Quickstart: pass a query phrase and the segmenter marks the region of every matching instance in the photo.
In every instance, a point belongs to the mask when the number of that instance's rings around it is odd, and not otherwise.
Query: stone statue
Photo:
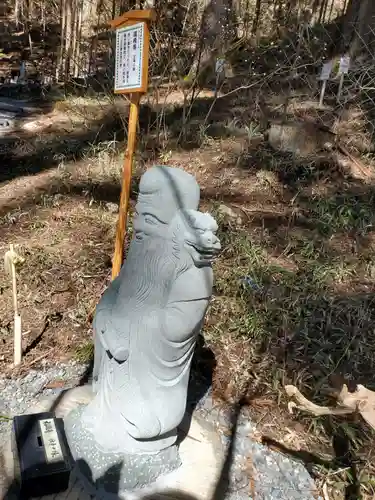
[[[174,445],[177,438],[177,428],[184,417],[190,368],[197,336],[201,328],[212,292],[213,278],[211,263],[220,250],[220,243],[216,235],[217,224],[209,214],[198,212],[199,187],[194,178],[182,170],[168,167],[154,167],[145,173],[141,180],[133,227],[134,233],[122,270],[104,294],[97,308],[94,323],[95,344],[94,389],[95,396],[89,404],[70,415],[66,422],[67,436],[74,458],[87,462],[95,478],[103,475],[103,471],[121,461],[122,465],[121,488],[127,488],[147,484],[160,474],[179,466],[178,450]]]
[[[150,169],[142,176],[139,187],[139,192],[133,224],[133,228],[139,244],[131,244],[129,252],[137,253],[141,247],[147,250],[148,238],[153,236],[162,237],[168,231],[168,226],[179,209],[190,209],[197,210],[200,198],[200,190],[195,178],[180,169],[156,166]],[[97,308],[94,320],[94,333],[103,329],[99,324],[103,317],[100,313],[101,310],[109,310],[117,300],[120,286],[128,290],[129,296],[136,291],[130,290],[131,286],[138,286],[137,282],[133,280],[133,276],[138,276],[138,269],[124,265],[119,275],[111,284],[104,294]],[[95,357],[93,373],[93,388],[96,393],[102,357],[106,350],[103,343],[104,337],[95,334]],[[145,245],[141,244],[142,235],[146,238]],[[111,335],[110,331],[106,332],[106,336]]]

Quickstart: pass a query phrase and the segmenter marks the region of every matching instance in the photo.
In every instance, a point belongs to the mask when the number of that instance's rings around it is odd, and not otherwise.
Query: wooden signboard
[[[150,40],[149,23],[155,19],[155,11],[151,10],[135,10],[130,11],[115,19],[110,23],[112,27],[116,29],[115,71],[115,86],[114,91],[116,94],[143,93],[147,92],[148,83],[149,50]]]
[[[116,30],[116,53],[115,76],[115,93],[133,93],[137,92],[144,93],[147,91],[148,79],[148,59],[149,37],[148,25],[144,22],[139,22]]]
[[[323,64],[322,69],[320,75],[318,79],[323,82],[320,95],[319,107],[322,107],[324,99],[327,83],[330,77],[332,71],[333,65],[333,60],[328,60]]]
[[[319,80],[324,81],[328,80],[330,77],[332,71],[333,65],[333,60],[329,60],[323,64],[321,72],[319,78]]]
[[[149,49],[150,38],[149,27],[150,23],[156,19],[155,10],[134,10],[126,13],[110,22],[110,26],[116,30],[115,75],[114,93],[119,94],[131,94],[128,130],[128,139],[124,162],[118,222],[116,234],[115,249],[112,268],[112,279],[116,278],[120,271],[123,260],[127,218],[129,202],[133,159],[136,143],[136,134],[139,112],[139,104],[141,95],[147,92],[148,84]]]
[[[349,72],[350,64],[350,57],[347,53],[346,55],[340,57],[339,72],[341,74],[346,74]]]

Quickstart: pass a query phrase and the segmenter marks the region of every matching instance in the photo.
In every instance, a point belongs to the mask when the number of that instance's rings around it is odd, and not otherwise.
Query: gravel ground
[[[229,484],[226,499],[231,500],[243,500],[251,498],[254,491],[256,500],[315,500],[319,498],[314,491],[314,483],[304,465],[251,440],[249,436],[255,427],[249,419],[245,411],[239,416],[235,445],[234,461],[229,476]],[[40,371],[32,370],[24,378],[12,380],[0,379],[0,415],[8,417],[26,412],[29,407],[47,395],[58,394],[61,390],[77,386],[87,370],[86,366],[72,362],[62,365],[51,367],[47,365]],[[197,413],[203,416],[205,420],[223,429],[228,428],[230,416],[214,407],[209,390],[204,393],[204,387],[196,387],[196,381],[202,377],[194,377],[189,406],[193,405]],[[11,422],[0,419],[0,447],[8,434]],[[230,439],[223,434],[222,439],[224,444],[228,445]],[[45,388],[49,385],[59,385],[54,388]]]
[[[252,492],[257,500],[316,500],[321,498],[317,495],[314,482],[303,464],[256,442],[249,437],[255,430],[255,426],[249,419],[246,409],[239,416],[234,447],[234,458],[229,477],[228,493],[226,497],[229,500],[243,500],[252,498]],[[230,429],[230,416],[213,405],[210,392],[197,403],[196,411],[204,417],[205,421],[210,422],[222,429]],[[221,438],[225,446],[229,445],[230,437],[222,433]]]
[[[24,377],[19,379],[10,379],[0,378],[0,416],[5,418],[0,418],[0,446],[2,446],[5,438],[6,440],[11,423],[7,418],[25,413],[30,407],[46,396],[58,394],[64,389],[68,389],[77,386],[87,370],[87,366],[81,365],[74,362],[52,367],[47,365],[42,370],[30,370],[28,374]],[[59,387],[53,388],[45,388],[49,385],[59,385]]]

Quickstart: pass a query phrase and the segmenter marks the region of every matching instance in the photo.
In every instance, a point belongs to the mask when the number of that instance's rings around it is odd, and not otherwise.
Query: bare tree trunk
[[[368,58],[375,59],[375,2],[372,0],[349,0],[344,14],[338,27],[329,51],[331,57],[348,52],[353,60],[360,58]]]
[[[79,71],[83,72],[87,75],[92,72],[95,43],[95,31],[94,27],[100,24],[100,17],[103,9],[101,0],[78,0],[80,5],[79,10],[79,23],[80,27],[77,33],[78,46],[77,47],[77,53],[76,57],[79,65]],[[113,0],[112,7],[116,7],[116,2]]]
[[[246,1],[243,12],[242,11],[243,25],[243,32],[242,34],[245,39],[247,39],[249,35],[250,15],[249,11],[250,9],[250,0],[246,0]]]
[[[233,0],[210,0],[203,12],[200,30],[198,48],[195,60],[189,72],[191,76],[195,71],[200,74],[211,66],[214,67],[215,58],[225,56],[235,37],[235,13],[233,7]]]
[[[81,65],[80,56],[81,39],[82,31],[82,1],[78,1],[80,2],[76,2],[75,9],[76,13],[74,25],[74,30],[73,49],[72,47],[74,65],[73,68],[73,73],[74,77],[78,77],[82,69]]]
[[[358,15],[358,20],[350,50],[352,56],[361,55],[375,59],[375,2],[372,0],[368,0],[361,3]]]
[[[27,9],[26,15],[25,26],[25,30],[27,34],[29,46],[30,54],[32,54],[33,48],[32,39],[30,31],[30,27],[32,22],[32,17],[33,7],[32,0],[27,0],[26,5],[26,11]]]
[[[278,0],[274,2],[274,18],[277,23],[282,23],[283,17],[282,13],[283,11],[283,2],[282,0]]]
[[[75,77],[77,63],[76,56],[77,31],[78,19],[79,12],[78,11],[78,0],[72,0],[72,9],[71,32],[72,32],[71,39],[71,44],[69,50],[69,61],[70,59],[69,77],[71,74]]]
[[[327,22],[330,23],[332,19],[333,10],[335,2],[335,0],[331,0],[331,4],[328,17]]]
[[[45,8],[45,3],[43,2],[42,1],[40,5],[41,13],[41,17],[43,28],[43,32],[45,35],[46,29],[46,25]]]
[[[299,21],[299,10],[300,10],[297,6],[297,0],[288,0],[285,10],[285,14],[284,19],[285,26],[290,26],[291,22],[298,25]]]
[[[361,56],[375,58],[375,2],[372,0],[349,0],[348,6],[343,21],[342,31],[343,35],[343,49],[348,50],[353,58]]]
[[[96,35],[95,35],[91,38],[90,45],[89,55],[88,66],[88,74],[91,74],[93,71],[94,54],[96,42]]]
[[[120,6],[120,10],[119,14],[121,15],[123,13],[133,9],[136,8],[137,4],[136,0],[121,0]]]
[[[32,20],[33,14],[34,13],[34,9],[33,0],[28,0],[27,4],[28,12],[28,20],[31,24]]]
[[[256,0],[255,13],[253,21],[252,30],[252,35],[255,36],[258,30],[260,16],[261,10],[261,0]]]
[[[19,22],[20,6],[20,0],[15,0],[15,22],[18,30],[19,26]]]
[[[346,13],[348,6],[348,0],[345,0],[342,8],[341,15],[344,15]]]
[[[76,4],[76,0],[69,0],[69,7],[70,5],[69,14],[69,24],[68,22],[69,30],[69,36],[67,42],[68,42],[67,51],[67,57],[66,64],[67,62],[66,71],[66,80],[67,82],[70,78],[72,67],[74,68],[73,52],[74,50],[76,31],[76,26],[75,26],[77,14]]]
[[[324,14],[326,10],[326,8],[327,0],[322,0],[320,7],[318,23],[323,23],[324,21]]]
[[[326,22],[326,18],[328,7],[329,0],[326,0],[325,3],[323,14],[322,21],[324,23]],[[332,9],[333,7],[333,5],[331,5]],[[332,3],[333,4],[333,0]]]
[[[312,12],[312,18],[314,21],[315,22],[319,19],[318,10],[321,5],[321,1],[323,0],[314,0],[314,1],[311,8]]]
[[[64,46],[63,57],[63,70],[64,80],[65,84],[68,81],[70,69],[70,63],[72,40],[72,0],[65,0],[65,38],[63,41]]]
[[[67,17],[66,13],[65,0],[60,0],[60,44],[58,58],[56,68],[56,81],[60,81],[62,77],[65,73],[65,57],[66,59],[65,50],[65,44],[67,29]]]

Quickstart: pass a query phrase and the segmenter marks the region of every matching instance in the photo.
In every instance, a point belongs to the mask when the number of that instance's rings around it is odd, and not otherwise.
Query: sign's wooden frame
[[[124,89],[114,90],[114,94],[121,94],[146,93],[148,88],[149,53],[150,41],[150,31],[149,26],[150,22],[154,21],[156,17],[156,14],[154,10],[133,10],[135,11],[130,11],[109,22],[109,24],[112,28],[117,30],[126,27],[138,24],[142,21],[144,28],[142,58],[142,75],[141,79],[142,85],[138,88]]]

